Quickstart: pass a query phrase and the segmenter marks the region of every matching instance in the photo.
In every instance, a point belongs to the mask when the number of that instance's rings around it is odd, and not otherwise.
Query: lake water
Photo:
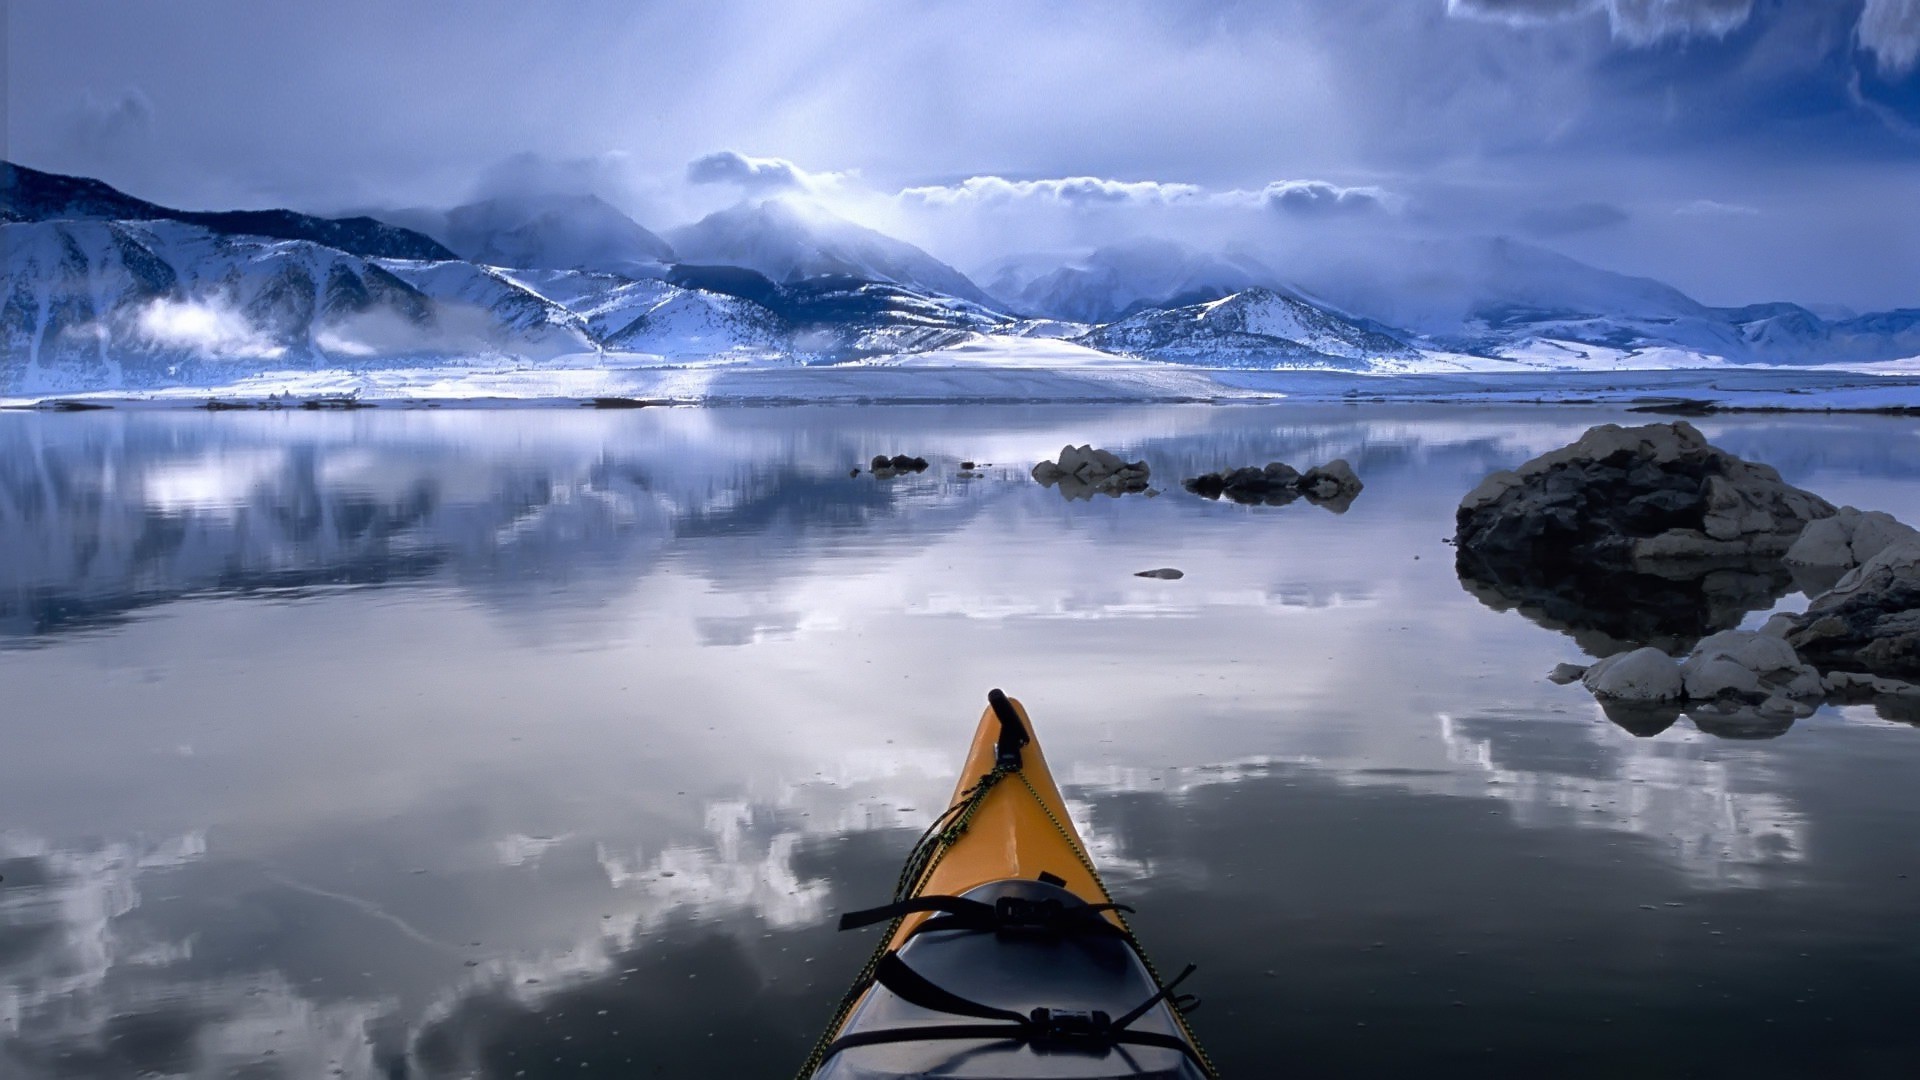
[[[1596,640],[1593,629],[1463,588],[1449,546],[1454,505],[1480,479],[1624,415],[1580,408],[1137,407],[0,414],[0,1076],[788,1076],[872,943],[830,928],[837,912],[882,901],[910,841],[943,803],[990,686],[1023,698],[1098,859],[1163,969],[1198,962],[1196,1030],[1228,1075],[1911,1076],[1920,1038],[1910,1018],[1920,956],[1920,730],[1864,706],[1828,707],[1770,738],[1722,738],[1682,721],[1645,738],[1611,724],[1582,690],[1542,679]],[[1770,416],[1698,420],[1714,441],[1832,499],[1920,521],[1920,426],[1892,418]],[[1349,511],[1211,503],[1179,490],[1179,478],[1224,465],[1349,459],[1367,484]],[[1027,467],[1071,440],[1147,458],[1165,495],[1070,502],[1027,479]],[[930,458],[928,473],[882,481],[848,468],[896,451]],[[979,480],[955,477],[960,459],[993,463]],[[1162,565],[1186,571],[1177,582],[1133,576]]]

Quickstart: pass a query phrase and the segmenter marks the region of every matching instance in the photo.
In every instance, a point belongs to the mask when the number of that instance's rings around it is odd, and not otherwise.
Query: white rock
[[[1818,698],[1824,690],[1818,671],[1802,662],[1793,647],[1783,638],[1762,632],[1733,630],[1720,632],[1703,639],[1681,666],[1687,698],[1691,700],[1706,700],[1729,694],[1755,702],[1775,695],[1801,699]]]
[[[1582,679],[1583,683],[1596,697],[1611,701],[1652,703],[1678,701],[1684,693],[1684,681],[1679,664],[1659,649],[1647,647],[1603,659],[1588,669]]]
[[[1859,510],[1847,505],[1840,508],[1834,516],[1810,522],[1783,558],[1790,564],[1823,569],[1845,570],[1864,563],[1895,543],[1920,538],[1920,533],[1884,512]]]
[[[1765,693],[1759,675],[1750,669],[1728,659],[1718,657],[1702,660],[1690,660],[1682,665],[1685,693],[1688,700],[1710,700],[1724,693],[1732,693],[1741,697],[1764,697]]]

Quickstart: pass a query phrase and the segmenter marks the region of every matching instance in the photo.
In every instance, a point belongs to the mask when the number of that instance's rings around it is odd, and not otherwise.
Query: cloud
[[[1635,45],[1649,45],[1674,37],[1706,36],[1723,37],[1746,24],[1753,12],[1753,0],[1447,0],[1448,15],[1523,26],[1560,22],[1605,12],[1614,38]]]
[[[141,310],[135,320],[138,334],[160,347],[190,351],[208,358],[242,358],[277,359],[287,351],[261,332],[239,311],[216,301],[162,299],[153,301]]]
[[[733,151],[720,151],[696,159],[687,166],[686,177],[689,183],[697,185],[733,184],[754,195],[816,190],[827,173],[817,178],[786,159],[753,157]]]
[[[614,151],[595,155],[571,158],[552,158],[530,152],[515,153],[499,160],[482,171],[473,186],[472,194],[475,199],[509,198],[534,195],[597,195],[607,198],[623,198],[632,187],[633,165],[627,154]]]
[[[1920,62],[1920,0],[1866,0],[1857,27],[1857,35],[1860,46],[1874,54],[1881,74],[1890,78],[1899,78],[1910,74]]]
[[[102,98],[90,91],[85,92],[72,119],[72,139],[84,151],[95,154],[111,153],[146,137],[151,129],[154,111],[152,103],[144,92],[136,86],[129,86],[113,97]]]
[[[1293,216],[1317,218],[1366,215],[1389,209],[1390,196],[1382,189],[1371,187],[1343,187],[1319,180],[1288,180],[1269,184],[1262,194],[1266,205],[1272,210]]]
[[[1194,184],[1153,181],[1124,181],[1087,176],[1029,180],[1012,180],[989,175],[972,177],[957,184],[910,187],[899,192],[899,197],[907,201],[940,206],[1006,204],[1021,202],[1049,203],[1072,207],[1115,205],[1164,205],[1208,199],[1207,190]]]
[[[1761,212],[1756,208],[1744,205],[1727,203],[1702,198],[1693,200],[1675,208],[1674,213],[1679,216],[1702,217],[1752,217],[1759,216]]]
[[[1544,237],[1569,235],[1599,230],[1621,225],[1631,219],[1629,213],[1617,205],[1600,202],[1588,202],[1564,206],[1540,208],[1522,215],[1519,220],[1520,228],[1533,235]]]

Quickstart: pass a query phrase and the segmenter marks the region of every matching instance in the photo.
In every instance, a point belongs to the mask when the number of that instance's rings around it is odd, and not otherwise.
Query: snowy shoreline
[[[1152,363],[1067,366],[939,365],[923,357],[920,363],[799,367],[720,365],[608,368],[461,367],[364,371],[268,372],[216,386],[110,389],[0,397],[0,409],[48,411],[117,408],[405,407],[492,408],[615,406],[719,406],[823,404],[1270,403],[1276,402],[1627,405],[1681,411],[1876,412],[1920,411],[1920,374],[1833,369],[1724,367],[1664,370],[1605,371],[1356,373],[1339,371],[1215,369]]]

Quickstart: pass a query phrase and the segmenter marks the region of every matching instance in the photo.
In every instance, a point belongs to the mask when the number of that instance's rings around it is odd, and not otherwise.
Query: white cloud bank
[[[1722,37],[1746,24],[1753,12],[1753,0],[1447,0],[1447,12],[1452,15],[1522,26],[1564,21],[1605,13],[1614,38],[1635,45],[1649,45],[1672,38],[1694,36]]]
[[[1860,46],[1874,54],[1882,74],[1892,78],[1899,78],[1911,73],[1920,62],[1920,0],[1866,0],[1856,30]]]

